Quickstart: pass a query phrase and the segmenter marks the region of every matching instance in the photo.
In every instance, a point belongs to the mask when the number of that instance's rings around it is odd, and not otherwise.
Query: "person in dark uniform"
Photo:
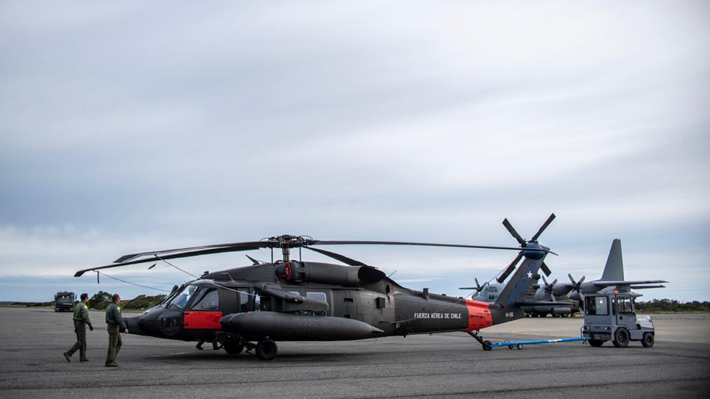
[[[122,345],[122,341],[120,336],[120,332],[129,333],[129,332],[121,314],[120,302],[121,298],[117,293],[112,296],[112,303],[106,308],[106,319],[107,329],[109,336],[109,343],[105,367],[117,367],[116,358],[119,351]]]
[[[81,301],[76,304],[74,308],[73,321],[77,338],[77,342],[73,345],[71,349],[63,354],[67,362],[71,362],[71,356],[78,350],[80,353],[80,362],[87,362],[86,351],[87,346],[86,341],[86,326],[88,325],[90,330],[93,331],[93,327],[90,320],[88,312],[88,293],[83,293],[80,297]]]
[[[213,348],[213,350],[216,350],[221,349],[221,344],[220,346],[218,342],[216,339],[211,341]],[[203,350],[202,346],[205,342],[205,340],[204,339],[200,339],[197,344],[196,347],[198,350]]]

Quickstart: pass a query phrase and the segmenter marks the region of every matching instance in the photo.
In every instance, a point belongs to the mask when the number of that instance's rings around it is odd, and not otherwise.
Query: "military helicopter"
[[[458,331],[467,332],[481,344],[484,350],[491,350],[490,342],[482,339],[479,330],[526,316],[521,307],[523,296],[535,279],[540,268],[550,274],[543,261],[551,249],[536,242],[555,217],[552,213],[530,241],[523,240],[506,220],[506,227],[520,243],[520,247],[509,247],[389,241],[324,241],[305,236],[281,235],[261,240],[136,253],[120,257],[112,264],[77,271],[75,277],[105,269],[150,262],[220,253],[255,250],[262,248],[281,249],[283,259],[267,263],[253,260],[253,265],[204,274],[199,278],[174,289],[161,304],[137,316],[124,318],[130,333],[169,339],[191,341],[199,340],[219,342],[228,354],[237,355],[246,348],[262,360],[272,360],[278,355],[277,341],[328,341],[364,339],[391,336]],[[509,250],[520,251],[515,259],[500,276],[502,281],[515,272],[494,303],[490,303],[429,293],[425,287],[421,292],[406,288],[386,276],[381,270],[343,255],[315,247],[336,245],[394,245]],[[339,261],[346,265],[304,261],[291,259],[290,251],[296,249],[307,249]]]

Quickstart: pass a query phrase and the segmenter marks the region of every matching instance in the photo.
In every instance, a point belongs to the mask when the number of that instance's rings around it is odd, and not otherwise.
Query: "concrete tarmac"
[[[279,357],[271,362],[261,361],[251,354],[228,356],[223,350],[213,351],[208,343],[203,351],[195,350],[195,342],[180,342],[133,335],[123,336],[123,348],[118,357],[119,368],[104,368],[108,338],[102,312],[90,312],[95,329],[88,333],[88,363],[79,363],[78,352],[68,364],[62,355],[75,341],[70,313],[55,313],[50,309],[0,308],[0,397],[109,398],[244,398],[427,397],[559,398],[580,397],[706,397],[710,391],[710,315],[654,315],[657,326],[656,346],[648,350],[635,341],[626,349],[615,349],[609,342],[599,349],[574,343],[526,346],[523,350],[501,348],[485,353],[476,341],[464,333],[451,333],[344,342],[279,342]],[[578,336],[581,319],[534,319],[516,321],[481,331],[484,338],[494,342]]]

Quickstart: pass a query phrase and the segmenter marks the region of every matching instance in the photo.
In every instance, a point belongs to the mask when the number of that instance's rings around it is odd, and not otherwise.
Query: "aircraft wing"
[[[611,281],[603,281],[595,281],[592,283],[596,286],[604,288],[612,286],[619,286],[624,285],[628,286],[632,285],[655,284],[664,283],[668,283],[668,281],[660,280],[637,280],[631,281],[633,280]]]
[[[662,288],[666,288],[664,287],[666,286],[658,284],[660,285],[642,285],[635,286],[633,285],[629,287],[632,289],[645,289]]]

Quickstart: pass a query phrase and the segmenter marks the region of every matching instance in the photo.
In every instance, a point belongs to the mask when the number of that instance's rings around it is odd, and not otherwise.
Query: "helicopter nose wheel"
[[[256,346],[256,356],[261,360],[267,361],[272,360],[276,357],[278,352],[278,348],[276,342],[270,339],[266,338],[258,342]]]

